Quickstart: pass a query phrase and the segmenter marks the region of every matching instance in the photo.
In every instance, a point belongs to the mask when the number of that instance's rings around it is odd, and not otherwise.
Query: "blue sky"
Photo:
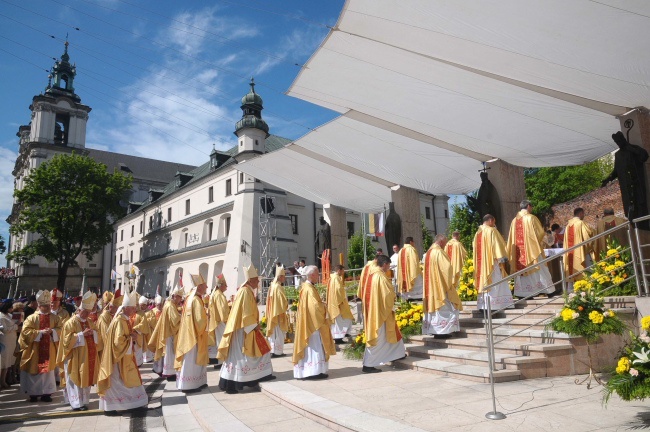
[[[255,76],[257,92],[264,98],[264,116],[273,134],[295,139],[334,117],[334,113],[283,94],[305,63],[327,34],[327,25],[334,26],[344,2],[340,0],[292,1],[207,1],[187,0],[182,2],[140,0],[0,0],[0,73],[5,77],[0,106],[0,232],[7,240],[8,230],[5,220],[11,209],[13,185],[12,171],[17,153],[17,129],[30,121],[29,106],[33,96],[43,91],[47,84],[47,71],[63,52],[63,43],[68,32],[70,58],[77,66],[75,88],[83,103],[92,107],[87,132],[87,147],[192,164],[205,163],[213,143],[222,150],[234,145],[234,124],[241,116],[239,99],[247,92],[249,77]]]

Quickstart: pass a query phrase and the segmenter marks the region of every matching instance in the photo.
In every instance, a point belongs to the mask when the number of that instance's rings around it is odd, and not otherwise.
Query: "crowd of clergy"
[[[73,315],[60,307],[61,291],[38,291],[36,296],[37,310],[24,321],[18,340],[20,355],[20,390],[32,402],[50,402],[52,394],[61,388],[66,403],[74,410],[88,410],[91,387],[96,386],[100,408],[110,415],[121,411],[147,408],[148,399],[139,370],[143,363],[151,363],[154,372],[172,382],[183,392],[195,392],[207,387],[207,368],[211,365],[220,372],[219,389],[234,395],[246,387],[256,387],[261,382],[274,379],[272,358],[285,356],[284,345],[291,326],[293,333],[293,376],[298,380],[328,379],[329,358],[337,353],[336,346],[349,336],[354,320],[346,290],[344,266],[338,265],[325,281],[327,289],[324,301],[316,286],[321,280],[319,269],[313,265],[303,267],[295,317],[290,320],[290,307],[284,287],[287,277],[284,267],[278,265],[266,299],[266,330],[261,327],[257,296],[260,278],[254,265],[242,268],[246,279],[230,302],[226,299],[227,282],[220,274],[212,291],[200,275],[191,275],[193,286],[188,292],[182,286],[176,286],[165,301],[158,293],[152,301],[132,290],[102,293],[101,298],[89,291],[83,294]],[[457,292],[467,253],[455,231],[450,240],[439,234],[421,259],[411,237],[389,258],[381,252],[363,268],[358,283],[357,297],[360,302],[366,343],[361,372],[381,373],[379,366],[406,357],[404,343],[395,316],[394,308],[398,297],[421,296],[423,303],[422,334],[447,337],[460,330],[459,315],[463,307]],[[514,306],[513,292],[505,279],[509,273],[520,272],[514,280],[514,297],[554,293],[555,287],[547,266],[539,263],[544,257],[544,230],[528,201],[521,201],[521,208],[512,221],[507,241],[498,232],[494,216],[486,215],[473,240],[473,281],[479,293],[478,308],[502,309]],[[584,210],[578,208],[564,230],[563,247],[570,248],[591,238],[593,231],[584,221]],[[590,264],[593,245],[586,244],[570,251],[564,262],[566,274],[576,281]],[[604,231],[622,222],[610,214],[597,229]],[[11,330],[4,321],[2,331]]]

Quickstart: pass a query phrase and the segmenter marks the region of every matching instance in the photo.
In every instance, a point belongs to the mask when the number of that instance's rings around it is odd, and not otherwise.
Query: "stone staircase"
[[[495,338],[495,382],[502,382],[526,379],[587,373],[589,369],[588,348],[583,338],[547,330],[545,326],[564,305],[561,297],[550,300],[546,298],[528,300],[517,303],[516,308],[503,311],[492,318]],[[477,311],[476,302],[465,302],[460,320],[461,330],[449,339],[441,339],[430,336],[413,336],[407,346],[408,357],[392,363],[396,367],[480,382],[489,382],[489,373],[485,321],[482,311]],[[616,355],[624,342],[624,336],[609,335],[601,338],[599,343],[590,347],[594,369],[598,371],[615,364]],[[607,297],[605,301],[605,307],[612,309],[624,320],[632,324],[636,310],[634,297]]]

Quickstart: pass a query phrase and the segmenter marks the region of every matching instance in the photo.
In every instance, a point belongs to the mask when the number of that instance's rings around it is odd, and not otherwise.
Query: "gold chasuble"
[[[417,250],[411,244],[405,244],[403,248],[398,252],[397,273],[397,282],[399,290],[402,293],[410,292],[414,287],[416,279],[420,274],[420,261]]]
[[[450,260],[452,266],[452,270],[453,280],[452,285],[456,288],[459,284],[460,280],[460,276],[464,265],[467,258],[467,252],[462,243],[458,240],[451,238],[445,247],[445,250]]]
[[[544,257],[543,252],[543,241],[545,233],[541,223],[537,217],[530,213],[525,209],[521,209],[511,223],[507,245],[507,253],[512,272],[520,271],[538,262],[540,256]],[[524,275],[530,274],[539,271],[539,267],[527,271]]]
[[[564,265],[566,277],[573,281],[583,279],[583,275],[582,271],[585,267],[586,258],[590,255],[592,245],[588,243],[572,251],[567,253],[564,258]],[[589,240],[593,235],[593,230],[583,221],[578,217],[571,218],[565,228],[564,240],[563,245],[566,250],[578,244]],[[573,277],[570,276],[577,272],[581,272]]]
[[[507,257],[507,253],[505,241],[496,228],[485,225],[481,225],[476,234],[473,241],[474,273],[475,287],[477,287],[479,293],[483,292],[483,288],[492,283],[492,274],[494,270],[494,264],[498,261],[500,261]]]
[[[304,358],[305,353],[310,337],[314,332],[319,331],[325,355],[325,360],[328,362],[330,355],[336,355],[336,348],[331,333],[330,324],[326,316],[326,306],[322,301],[315,286],[309,282],[303,282],[300,288],[298,307],[295,329],[295,336],[293,354],[292,360],[294,365]]]
[[[154,352],[154,361],[160,360],[165,354],[167,340],[170,336],[175,337],[178,333],[181,319],[181,315],[176,304],[169,298],[165,303],[161,314],[150,338],[149,343],[149,350]]]
[[[62,305],[56,312],[52,311],[52,313],[58,317],[61,325],[61,328],[70,318],[70,314]]]
[[[345,288],[345,284],[342,276],[340,276],[334,271],[330,276],[330,277],[327,289],[327,311],[330,324],[334,323],[336,317],[340,316],[344,319],[348,319],[353,320],[354,318],[350,309]]]
[[[211,294],[209,304],[209,318],[208,320],[209,346],[216,346],[216,339],[215,330],[221,322],[227,322],[230,312],[230,307],[224,293],[217,286]]]
[[[97,384],[100,366],[99,354],[102,344],[102,335],[98,330],[96,325],[90,320],[82,321],[76,314],[67,321],[63,328],[57,355],[57,364],[61,369],[65,360],[68,360],[68,373],[69,377],[76,386],[82,388],[91,386]],[[89,328],[97,332],[98,338],[98,342],[96,345],[93,335],[85,337],[85,345],[74,348],[77,341],[77,334]]]
[[[267,298],[266,311],[267,324],[266,333],[267,338],[273,335],[276,326],[279,325],[281,330],[286,333],[288,330],[288,313],[287,315],[288,302],[284,288],[280,282],[275,279],[270,286]]]
[[[222,339],[218,348],[218,359],[224,361],[228,358],[231,340],[235,331],[259,323],[259,313],[256,300],[251,287],[245,284],[239,288],[230,313]],[[258,327],[244,336],[243,355],[250,357],[260,357],[271,351],[270,345]]]
[[[148,346],[151,339],[152,334],[162,313],[162,311],[155,308],[145,312],[145,318],[147,322],[150,329],[150,332],[145,340],[144,349],[148,349]]]
[[[146,315],[148,311],[144,311],[138,310],[134,317],[134,321],[133,330],[139,333],[136,340],[137,346],[146,351],[146,347],[148,343],[150,336],[153,330],[150,325],[150,321]]]
[[[174,368],[180,370],[184,356],[197,344],[197,350],[196,365],[201,366],[205,366],[209,364],[208,348],[208,319],[202,298],[196,294],[196,290],[193,290],[189,297],[186,299],[181,316],[180,326],[176,343]]]
[[[120,313],[112,321],[105,336],[103,353],[102,354],[98,379],[98,394],[103,397],[111,386],[111,376],[114,370],[114,366],[117,364],[121,380],[128,389],[142,385],[140,374],[136,362],[132,339],[131,335],[133,332],[130,321],[124,314]]]
[[[448,299],[457,310],[462,311],[462,303],[453,284],[453,269],[450,261],[446,253],[438,244],[434,243],[430,248],[425,255],[424,262],[425,260],[423,279],[424,297],[423,302],[426,312],[430,313],[438,310],[445,305],[445,299]]]
[[[51,313],[43,314],[37,311],[28,317],[24,322],[18,341],[22,355],[20,363],[20,370],[33,375],[50,372],[56,368],[57,346],[52,340],[52,335],[43,334],[39,341],[35,341],[40,331],[48,328],[56,331],[60,339],[61,335],[61,321],[57,316]]]
[[[627,234],[625,228],[610,235],[596,239],[594,242],[594,252],[596,261],[600,261],[600,255],[603,250],[606,254],[607,248],[607,240],[613,237],[623,246],[627,247],[629,242],[627,238]],[[608,215],[599,219],[597,223],[596,234],[600,234],[613,228],[621,225],[627,222],[626,218],[621,218],[614,215]]]
[[[396,297],[394,289],[390,280],[383,271],[377,271],[369,277],[370,293],[369,298],[369,302],[365,325],[366,343],[372,347],[377,345],[380,326],[385,325],[387,343],[396,343],[403,338],[397,326],[393,309]]]
[[[113,318],[113,314],[112,316],[106,308],[100,315],[97,324],[98,333],[104,336],[107,334],[108,328]],[[103,350],[103,344],[99,349],[100,355]]]
[[[357,295],[362,301],[364,316],[365,318],[367,315],[367,309],[370,303],[371,282],[372,280],[371,276],[377,272],[381,272],[381,268],[377,266],[376,262],[374,260],[368,262],[364,267],[360,276],[358,287]]]

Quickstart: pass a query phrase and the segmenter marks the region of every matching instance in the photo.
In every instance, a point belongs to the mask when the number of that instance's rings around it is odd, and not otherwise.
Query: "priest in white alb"
[[[535,265],[545,258],[543,242],[545,233],[540,220],[532,213],[533,208],[529,200],[523,200],[520,204],[520,211],[512,221],[508,238],[507,247],[508,258],[511,265],[511,272],[526,270],[523,274],[515,277],[514,295],[518,297],[527,297],[539,294],[552,294],[555,290],[551,275],[546,264]]]
[[[505,241],[496,228],[496,220],[493,215],[488,214],[483,217],[483,223],[479,228],[473,240],[474,272],[474,282],[479,294],[477,305],[479,309],[486,309],[486,297],[490,296],[491,310],[514,307],[512,295],[508,282],[504,278],[508,276],[504,266],[508,261]],[[487,289],[486,288],[493,283],[497,284]]]
[[[208,330],[209,334],[209,346],[208,350],[211,364],[214,360],[214,369],[219,369],[221,366],[218,361],[217,357],[219,344],[223,335],[230,312],[230,308],[225,293],[228,287],[223,274],[219,274],[217,278],[216,286],[210,296],[209,305]]]
[[[116,415],[118,411],[137,409],[148,406],[148,396],[142,384],[142,380],[136,363],[134,346],[136,342],[137,335],[132,326],[131,318],[135,315],[138,304],[137,294],[134,290],[123,296],[122,304],[110,324],[104,339],[104,347],[102,355],[98,380],[99,409],[104,410],[106,415]]]
[[[243,268],[244,272],[245,282],[238,290],[229,315],[225,331],[218,348],[218,358],[224,362],[221,368],[219,387],[227,393],[232,394],[237,393],[245,387],[257,387],[259,382],[274,379],[271,358],[271,350],[267,340],[260,330],[259,323],[259,312],[253,290],[257,288],[259,283],[259,277],[256,268],[252,265]]]
[[[446,236],[439,234],[434,238],[434,242],[425,255],[423,276],[424,282],[424,293],[423,304],[424,314],[422,328],[422,333],[429,335],[438,335],[442,337],[447,337],[452,333],[460,330],[459,319],[460,311],[462,311],[462,303],[453,284],[453,267],[444,248],[447,242]]]
[[[270,344],[273,358],[283,356],[284,341],[288,330],[289,321],[287,313],[288,302],[283,285],[285,281],[285,270],[283,266],[276,266],[275,271],[275,277],[270,285],[267,297],[266,310],[267,327],[266,336]]]
[[[362,372],[367,373],[373,373],[382,372],[376,367],[392,361],[406,357],[404,342],[396,322],[394,308],[396,297],[392,284],[386,273],[390,268],[390,259],[385,255],[377,257],[377,267],[380,269],[369,276],[369,303],[365,323],[366,348],[364,354]]]
[[[70,404],[74,411],[84,411],[88,409],[91,386],[96,385],[98,380],[100,364],[98,353],[102,345],[102,339],[94,322],[89,319],[89,314],[94,308],[97,296],[93,293],[87,290],[82,297],[81,306],[77,311],[66,323],[63,327],[57,355],[57,362],[64,370],[66,382],[63,392],[65,402]]]
[[[157,322],[149,341],[149,349],[154,352],[154,365],[155,371],[162,369],[161,375],[169,381],[176,381],[176,371],[174,367],[175,361],[175,350],[176,342],[181,320],[180,305],[183,299],[183,290],[180,286],[176,286],[170,294],[164,305],[160,316]]]
[[[348,334],[353,322],[353,316],[348,302],[344,279],[345,269],[341,264],[336,266],[336,271],[331,274],[327,289],[327,307],[328,317],[331,327],[332,336],[337,344],[343,343],[343,338]]]
[[[405,243],[398,253],[397,274],[397,281],[398,289],[403,299],[418,298],[422,298],[422,291],[423,287],[422,276],[420,266],[420,258],[418,252],[414,246],[414,241],[412,237],[406,237]]]
[[[22,353],[20,364],[20,392],[29,395],[29,402],[37,402],[39,396],[43,402],[52,402],[51,394],[56,391],[56,380],[55,375],[57,348],[61,331],[61,321],[55,314],[51,313],[51,295],[49,291],[43,290],[35,294],[38,305],[38,311],[32,314],[24,321],[18,342]]]
[[[300,287],[297,315],[295,327],[295,337],[293,350],[294,378],[301,379],[323,379],[328,377],[329,357],[336,354],[336,348],[331,333],[329,321],[327,317],[327,309],[320,296],[314,284],[318,282],[319,274],[317,266],[309,265],[304,272],[307,279]]]

